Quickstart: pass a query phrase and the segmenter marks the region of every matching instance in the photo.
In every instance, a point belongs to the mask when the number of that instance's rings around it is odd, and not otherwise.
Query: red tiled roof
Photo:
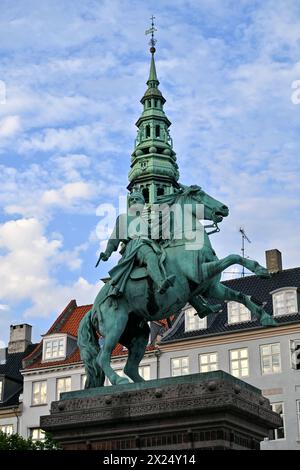
[[[48,331],[45,336],[56,333],[65,333],[77,338],[77,333],[80,321],[89,310],[91,309],[92,305],[77,306],[76,301],[72,300],[66,307],[55,321]],[[65,360],[61,360],[42,362],[42,340],[33,351],[32,353],[25,358],[25,363],[29,361],[30,363],[24,367],[25,370],[39,368],[45,368],[60,365],[64,365],[81,362],[79,347],[69,356]],[[113,352],[113,356],[127,355],[127,350],[121,344],[117,344]],[[155,346],[151,345],[147,347],[148,351],[154,350]],[[160,322],[163,326],[167,326],[166,320],[161,320]]]
[[[92,305],[85,305],[83,306],[77,306],[60,329],[60,333],[66,333],[71,335],[75,337],[77,337],[77,333],[80,321],[85,315],[92,307]]]

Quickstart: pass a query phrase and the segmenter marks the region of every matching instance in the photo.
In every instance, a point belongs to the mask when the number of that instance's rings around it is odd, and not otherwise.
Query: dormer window
[[[66,338],[65,334],[60,336],[50,337],[44,338],[43,343],[43,360],[46,361],[58,359],[64,359],[66,356]]]
[[[207,327],[207,318],[199,318],[199,317],[196,311],[193,307],[190,307],[185,310],[185,331],[193,331],[197,330],[206,329]]]
[[[289,287],[287,288],[282,288],[275,291],[271,292],[273,300],[273,312],[274,316],[279,316],[284,315],[293,314],[298,312],[298,293],[296,287]]]
[[[227,303],[228,315],[228,324],[233,324],[240,323],[248,321],[251,321],[251,313],[249,309],[247,308],[242,304],[238,302],[232,301],[231,301]]]
[[[0,401],[3,401],[3,387],[4,389],[3,384],[3,379],[0,379]]]

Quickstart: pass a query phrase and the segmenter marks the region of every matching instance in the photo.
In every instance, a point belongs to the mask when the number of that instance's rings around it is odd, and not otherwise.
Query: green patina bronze
[[[151,47],[151,64],[147,90],[142,100],[144,111],[137,123],[139,130],[129,175],[129,186],[128,213],[118,216],[115,228],[104,252],[100,254],[98,262],[105,261],[121,246],[122,259],[110,272],[110,279],[99,292],[91,309],[81,321],[78,332],[78,343],[87,374],[86,388],[103,386],[106,375],[113,385],[128,383],[128,379],[117,374],[110,365],[112,352],[118,342],[128,348],[128,356],[124,371],[127,376],[135,382],[143,382],[138,370],[139,364],[144,355],[149,336],[148,321],[166,319],[179,313],[186,303],[190,303],[201,318],[219,311],[219,305],[210,305],[206,299],[232,300],[244,304],[263,325],[267,326],[276,324],[261,306],[244,294],[224,286],[220,281],[222,272],[230,266],[236,264],[243,266],[262,278],[270,277],[268,271],[255,261],[233,254],[219,260],[211,245],[209,237],[199,222],[200,218],[212,221],[215,226],[230,214],[227,206],[208,195],[198,186],[184,186],[178,183],[179,173],[169,133],[170,122],[163,111],[164,98],[159,90],[154,58],[155,47]],[[182,224],[176,225],[167,210],[159,219],[159,231],[167,221],[171,224],[168,238],[149,236],[149,221],[158,204],[172,211],[175,206],[183,215]],[[130,210],[138,206],[139,212],[139,230],[132,234],[128,228],[138,215]],[[194,236],[200,243],[191,242],[190,232],[187,228],[187,215],[191,220]],[[101,332],[104,342],[100,349],[97,332]],[[199,207],[205,212],[199,217]]]
[[[179,173],[176,161],[176,155],[173,149],[173,143],[169,131],[171,123],[165,114],[163,107],[166,100],[158,88],[159,82],[157,76],[154,57],[155,47],[151,47],[151,63],[149,77],[147,82],[148,88],[141,100],[143,107],[143,111],[141,116],[136,123],[138,130],[135,146],[131,159],[131,168],[129,174],[129,192],[138,187],[143,194],[146,203],[154,203],[160,195],[172,194],[178,186]]]

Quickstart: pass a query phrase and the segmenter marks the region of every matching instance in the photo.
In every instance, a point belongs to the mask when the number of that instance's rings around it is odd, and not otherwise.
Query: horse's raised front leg
[[[117,309],[112,306],[108,306],[108,301],[102,307],[102,318],[101,331],[104,337],[104,344],[97,358],[97,361],[112,385],[128,383],[128,379],[124,377],[120,377],[112,368],[110,364],[112,352],[119,341],[121,336],[125,329],[128,319],[128,315],[126,309],[122,306],[120,301]]]
[[[144,378],[139,374],[139,366],[140,362],[144,356],[147,344],[148,344],[150,329],[147,322],[141,322],[139,321],[134,328],[130,328],[130,333],[126,334],[126,329],[125,334],[128,338],[126,342],[128,349],[128,356],[126,364],[124,369],[124,373],[135,382],[143,382]]]
[[[255,316],[260,322],[264,326],[273,326],[277,324],[275,320],[264,310],[262,306],[258,305],[251,300],[248,296],[242,293],[229,288],[218,282],[212,286],[209,290],[208,295],[212,297],[216,298],[220,300],[226,300],[235,301],[241,303],[247,307]]]
[[[256,261],[244,258],[241,256],[236,254],[232,254],[222,259],[215,261],[207,262],[202,264],[201,268],[203,276],[203,281],[208,280],[221,273],[230,266],[237,264],[244,266],[247,269],[251,271],[259,277],[262,278],[267,278],[271,277],[271,276],[267,269],[262,266]]]

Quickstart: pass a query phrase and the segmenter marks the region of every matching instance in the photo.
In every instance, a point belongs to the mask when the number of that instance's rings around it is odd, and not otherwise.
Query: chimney
[[[280,251],[276,249],[271,249],[273,250],[268,250],[265,252],[266,256],[266,262],[267,268],[270,273],[277,273],[281,271],[282,271],[282,255]]]
[[[8,354],[16,353],[20,353],[25,351],[27,347],[31,344],[31,338],[32,326],[27,324],[21,324],[17,325],[10,325],[10,339],[8,345]]]
[[[7,356],[7,348],[1,348],[0,351],[0,365],[2,365],[6,364]]]

